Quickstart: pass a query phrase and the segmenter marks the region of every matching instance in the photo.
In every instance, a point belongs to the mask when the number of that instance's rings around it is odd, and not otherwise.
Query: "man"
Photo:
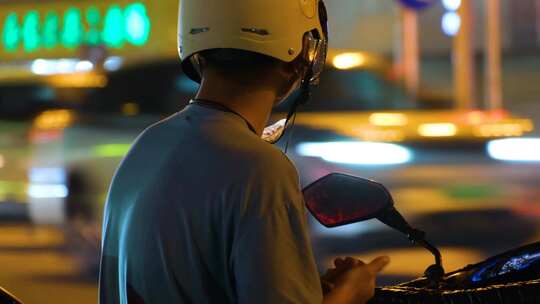
[[[308,235],[304,206],[296,170],[281,151],[260,139],[273,107],[301,86],[305,100],[310,83],[315,83],[325,62],[327,34],[325,5],[320,0],[182,0],[180,6],[179,47],[184,70],[192,79],[201,83],[197,96],[186,109],[146,130],[139,138],[118,169],[111,186],[104,216],[102,263],[100,277],[100,303],[299,303],[364,303],[373,295],[375,274],[388,263],[387,258],[380,258],[367,265],[352,258],[336,260],[335,265],[322,279],[327,293],[323,295]]]

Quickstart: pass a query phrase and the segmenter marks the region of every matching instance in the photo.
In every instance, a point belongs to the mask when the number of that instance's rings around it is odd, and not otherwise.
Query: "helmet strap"
[[[287,140],[285,146],[284,152],[287,153],[289,145],[294,129],[297,112],[299,106],[306,104],[309,100],[311,96],[311,86],[309,81],[310,77],[306,77],[302,82],[300,90],[301,90],[299,95],[293,102],[290,109],[286,119],[285,125],[285,129],[283,132],[282,136],[290,129]],[[289,126],[289,121],[291,123]]]

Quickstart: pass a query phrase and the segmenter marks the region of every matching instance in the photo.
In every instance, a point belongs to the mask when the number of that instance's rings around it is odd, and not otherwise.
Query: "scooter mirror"
[[[381,184],[370,180],[343,174],[333,173],[318,180],[306,187],[303,191],[305,202],[308,209],[321,224],[329,228],[341,226],[366,220],[376,218],[383,223],[407,235],[412,242],[421,245],[432,253],[435,258],[435,263],[426,270],[425,274],[433,287],[438,287],[445,273],[442,263],[441,255],[438,249],[426,240],[424,232],[411,227],[398,211],[394,207],[394,203],[391,195],[387,189]]]
[[[381,184],[370,180],[344,174],[333,173],[318,180],[306,187],[303,191],[305,202],[308,209],[321,224],[327,227],[335,227],[363,221],[375,218],[393,206],[393,201],[391,196],[387,189]]]

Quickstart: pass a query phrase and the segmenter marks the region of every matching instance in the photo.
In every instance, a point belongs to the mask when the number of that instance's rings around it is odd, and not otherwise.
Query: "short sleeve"
[[[239,304],[258,303],[263,304],[290,303],[305,304],[322,302],[322,293],[320,281],[308,233],[306,215],[296,173],[287,169],[286,173],[275,175],[264,173],[246,187],[245,205],[237,226],[237,236],[234,242],[231,260],[235,278],[237,295]],[[266,168],[268,173],[276,168]]]

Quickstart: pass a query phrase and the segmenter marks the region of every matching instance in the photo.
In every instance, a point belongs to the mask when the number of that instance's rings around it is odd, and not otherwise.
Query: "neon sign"
[[[111,48],[121,48],[126,45],[143,46],[147,44],[150,36],[151,28],[151,20],[148,14],[146,4],[136,2],[123,7],[115,4],[111,5],[104,10],[100,10],[95,5],[83,9],[73,6],[61,12],[52,10],[42,13],[37,10],[31,10],[20,14],[12,12],[6,14],[4,20],[0,20],[0,48],[9,53],[18,52],[22,50],[26,53],[31,53],[41,50],[50,50],[58,48],[75,49],[83,45],[95,46],[102,45]]]

